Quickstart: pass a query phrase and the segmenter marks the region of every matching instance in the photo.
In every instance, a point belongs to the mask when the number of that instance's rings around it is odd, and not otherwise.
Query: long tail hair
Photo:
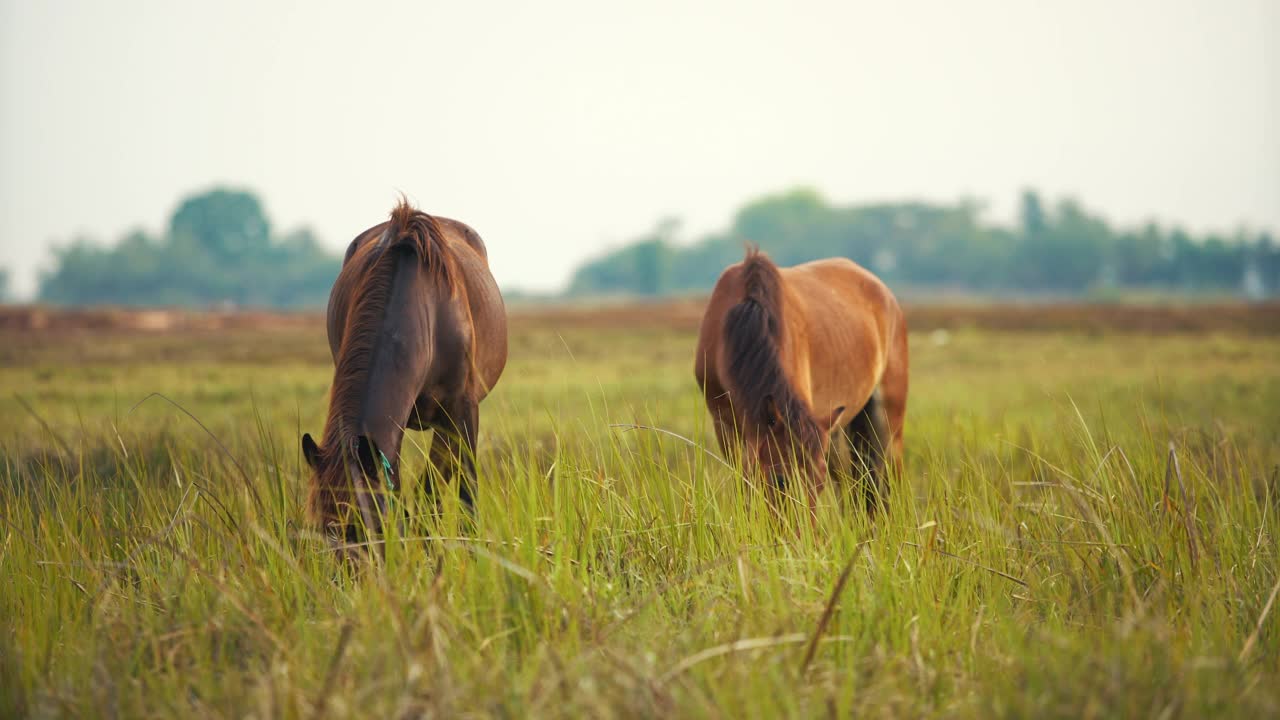
[[[734,403],[749,423],[759,426],[770,424],[774,419],[771,414],[775,411],[796,440],[809,444],[818,438],[819,430],[808,406],[794,390],[786,375],[781,356],[784,344],[783,280],[777,266],[756,247],[749,247],[742,265],[744,297],[726,313],[723,329],[726,353],[726,373]]]

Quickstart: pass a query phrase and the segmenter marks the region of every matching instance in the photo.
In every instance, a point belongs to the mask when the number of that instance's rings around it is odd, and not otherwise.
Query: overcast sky
[[[681,217],[688,236],[723,227],[743,200],[799,184],[814,186],[835,202],[975,197],[991,201],[993,219],[1010,218],[1018,189],[1031,184],[1051,196],[1074,195],[1121,225],[1156,219],[1199,231],[1280,226],[1280,0],[1084,0],[887,2],[603,1],[384,3],[0,0],[0,267],[10,267],[19,292],[30,293],[52,245],[81,233],[110,242],[134,226],[160,232],[181,195],[223,183],[256,190],[280,231],[308,224],[335,250],[386,215],[400,190],[426,211],[465,220],[486,238],[496,276],[505,287],[556,289],[578,262],[647,229],[661,216]]]

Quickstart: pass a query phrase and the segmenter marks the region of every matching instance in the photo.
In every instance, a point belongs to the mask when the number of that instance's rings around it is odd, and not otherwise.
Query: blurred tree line
[[[1022,193],[1018,224],[1010,229],[982,221],[982,207],[971,200],[948,205],[917,202],[838,206],[809,189],[798,189],[749,202],[736,215],[729,229],[688,244],[676,242],[679,224],[668,218],[625,246],[580,267],[573,276],[568,294],[650,296],[708,291],[725,267],[742,259],[744,241],[756,242],[780,264],[789,265],[827,256],[851,257],[903,291],[950,290],[988,294],[1079,296],[1139,291],[1232,294],[1258,298],[1280,294],[1280,247],[1268,233],[1196,236],[1151,224],[1136,229],[1118,230],[1071,199],[1048,206],[1034,190]],[[55,251],[55,268],[40,279],[39,300],[59,304],[91,304],[205,306],[219,304],[266,307],[324,306],[341,260],[325,251],[307,228],[276,236],[258,198],[250,192],[219,188],[183,199],[161,237],[134,230],[110,248],[79,239]],[[0,298],[6,297],[7,275],[0,270]]]
[[[575,295],[621,294],[646,296],[710,290],[724,267],[742,259],[744,241],[757,242],[778,264],[789,265],[829,256],[846,256],[879,274],[888,284],[908,290],[960,290],[980,293],[1059,296],[1144,291],[1242,294],[1254,298],[1280,293],[1280,249],[1268,234],[1193,237],[1178,229],[1164,229],[1152,223],[1134,230],[1117,230],[1073,200],[1063,200],[1050,207],[1032,190],[1021,196],[1019,223],[1011,229],[982,222],[980,204],[968,201],[950,205],[913,202],[843,206],[831,205],[813,190],[799,189],[750,202],[737,213],[730,229],[685,246],[674,241],[678,223],[665,219],[644,236],[577,269],[568,292]]]
[[[302,229],[276,236],[258,198],[250,192],[220,188],[185,198],[171,217],[166,234],[157,238],[140,229],[129,233],[114,247],[101,247],[81,238],[55,251],[56,267],[40,279],[38,299],[55,304],[93,304],[203,306],[219,304],[266,307],[323,306],[340,267],[340,258],[324,251],[310,230]]]

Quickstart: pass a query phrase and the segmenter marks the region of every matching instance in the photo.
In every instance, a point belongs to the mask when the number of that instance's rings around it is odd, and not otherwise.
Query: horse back
[[[823,416],[843,404],[852,412],[864,405],[889,370],[900,366],[905,373],[905,331],[905,320],[896,298],[877,276],[848,259],[831,257],[787,268],[779,267],[784,297],[781,322],[784,335],[783,360],[792,384],[810,404],[816,416]],[[694,374],[710,403],[729,383],[720,377],[722,333],[726,313],[744,297],[743,262],[728,267],[716,283],[701,323]]]
[[[888,341],[899,326],[906,326],[903,314],[895,296],[877,276],[851,260],[844,258],[829,258],[780,269],[787,291],[792,314],[800,314],[804,325],[831,336],[833,343],[870,342],[878,346]]]
[[[479,400],[496,383],[505,365],[507,352],[506,313],[499,289],[489,269],[486,247],[480,235],[466,223],[436,215],[435,220],[441,232],[442,248],[447,255],[453,285],[447,300],[438,293],[429,294],[441,307],[435,308],[440,321],[438,341],[448,340],[462,345],[469,367],[459,368],[461,374],[478,387]],[[327,315],[327,330],[332,356],[337,358],[354,296],[364,277],[374,268],[389,222],[383,222],[369,228],[355,237],[345,253],[342,268],[331,292]],[[395,311],[408,314],[427,310],[407,307]]]
[[[905,332],[905,319],[896,298],[884,283],[872,273],[847,258],[831,258],[782,269],[793,326],[802,338],[794,338],[804,357],[815,412],[822,412],[842,405],[860,407],[880,383],[887,369],[897,363],[898,335]]]

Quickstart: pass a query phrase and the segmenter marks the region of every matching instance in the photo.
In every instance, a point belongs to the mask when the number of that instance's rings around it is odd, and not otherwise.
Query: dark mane
[[[748,423],[758,427],[766,425],[770,420],[769,398],[794,439],[808,448],[820,442],[820,431],[807,405],[796,393],[786,375],[780,358],[783,340],[782,278],[776,265],[756,247],[749,247],[742,265],[744,298],[728,311],[724,319],[725,366],[734,404]]]
[[[342,471],[344,458],[355,458],[354,445],[358,438],[368,377],[378,351],[394,277],[401,260],[411,255],[427,269],[431,278],[443,289],[452,291],[453,279],[441,230],[435,218],[414,208],[403,198],[392,211],[383,231],[368,250],[355,286],[351,292],[352,304],[347,315],[330,394],[329,410],[322,445],[324,472],[319,473],[317,486],[312,491],[313,508],[321,492],[333,494],[342,492],[349,483]]]

